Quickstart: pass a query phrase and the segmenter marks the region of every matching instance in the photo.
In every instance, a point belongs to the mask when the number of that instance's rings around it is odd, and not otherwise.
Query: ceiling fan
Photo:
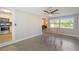
[[[55,12],[59,11],[59,9],[58,9],[54,9],[56,10],[44,10],[42,11],[48,14],[60,14]]]

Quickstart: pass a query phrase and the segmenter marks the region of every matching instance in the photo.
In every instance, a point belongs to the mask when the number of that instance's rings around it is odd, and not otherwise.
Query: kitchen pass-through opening
[[[13,19],[13,15],[12,11],[6,8],[0,8],[0,44],[3,43],[7,42],[12,40],[12,31],[13,29],[12,25]]]

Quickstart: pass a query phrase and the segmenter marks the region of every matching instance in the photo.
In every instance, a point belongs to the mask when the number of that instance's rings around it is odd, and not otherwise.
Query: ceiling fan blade
[[[52,10],[51,14],[56,12],[57,11],[59,10],[57,9],[53,11]]]
[[[49,12],[45,10],[43,11],[49,14]]]

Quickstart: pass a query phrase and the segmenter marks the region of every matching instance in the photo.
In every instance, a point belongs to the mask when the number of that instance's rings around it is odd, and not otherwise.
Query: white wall
[[[79,14],[77,20],[78,18],[78,27],[77,25],[78,29],[77,27],[78,31],[77,29],[78,37],[79,39]]]
[[[15,39],[18,40],[25,38],[27,38],[33,36],[39,35],[42,34],[41,29],[41,23],[42,25],[41,21],[41,17],[35,15],[25,12],[17,10],[15,10],[15,24],[16,22],[15,31]]]

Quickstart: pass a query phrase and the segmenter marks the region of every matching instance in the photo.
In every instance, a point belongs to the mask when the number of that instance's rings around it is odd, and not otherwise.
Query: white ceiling
[[[60,10],[56,12],[60,14],[53,14],[52,17],[61,16],[65,15],[69,15],[79,13],[79,7],[52,7],[52,10],[58,9]],[[45,17],[49,15],[41,10],[45,10],[49,7],[18,7],[14,9],[20,10],[26,12],[33,13],[31,14],[39,15],[43,17]]]
[[[26,12],[38,15],[41,15],[41,11],[45,9],[44,7],[16,7],[15,9]]]

